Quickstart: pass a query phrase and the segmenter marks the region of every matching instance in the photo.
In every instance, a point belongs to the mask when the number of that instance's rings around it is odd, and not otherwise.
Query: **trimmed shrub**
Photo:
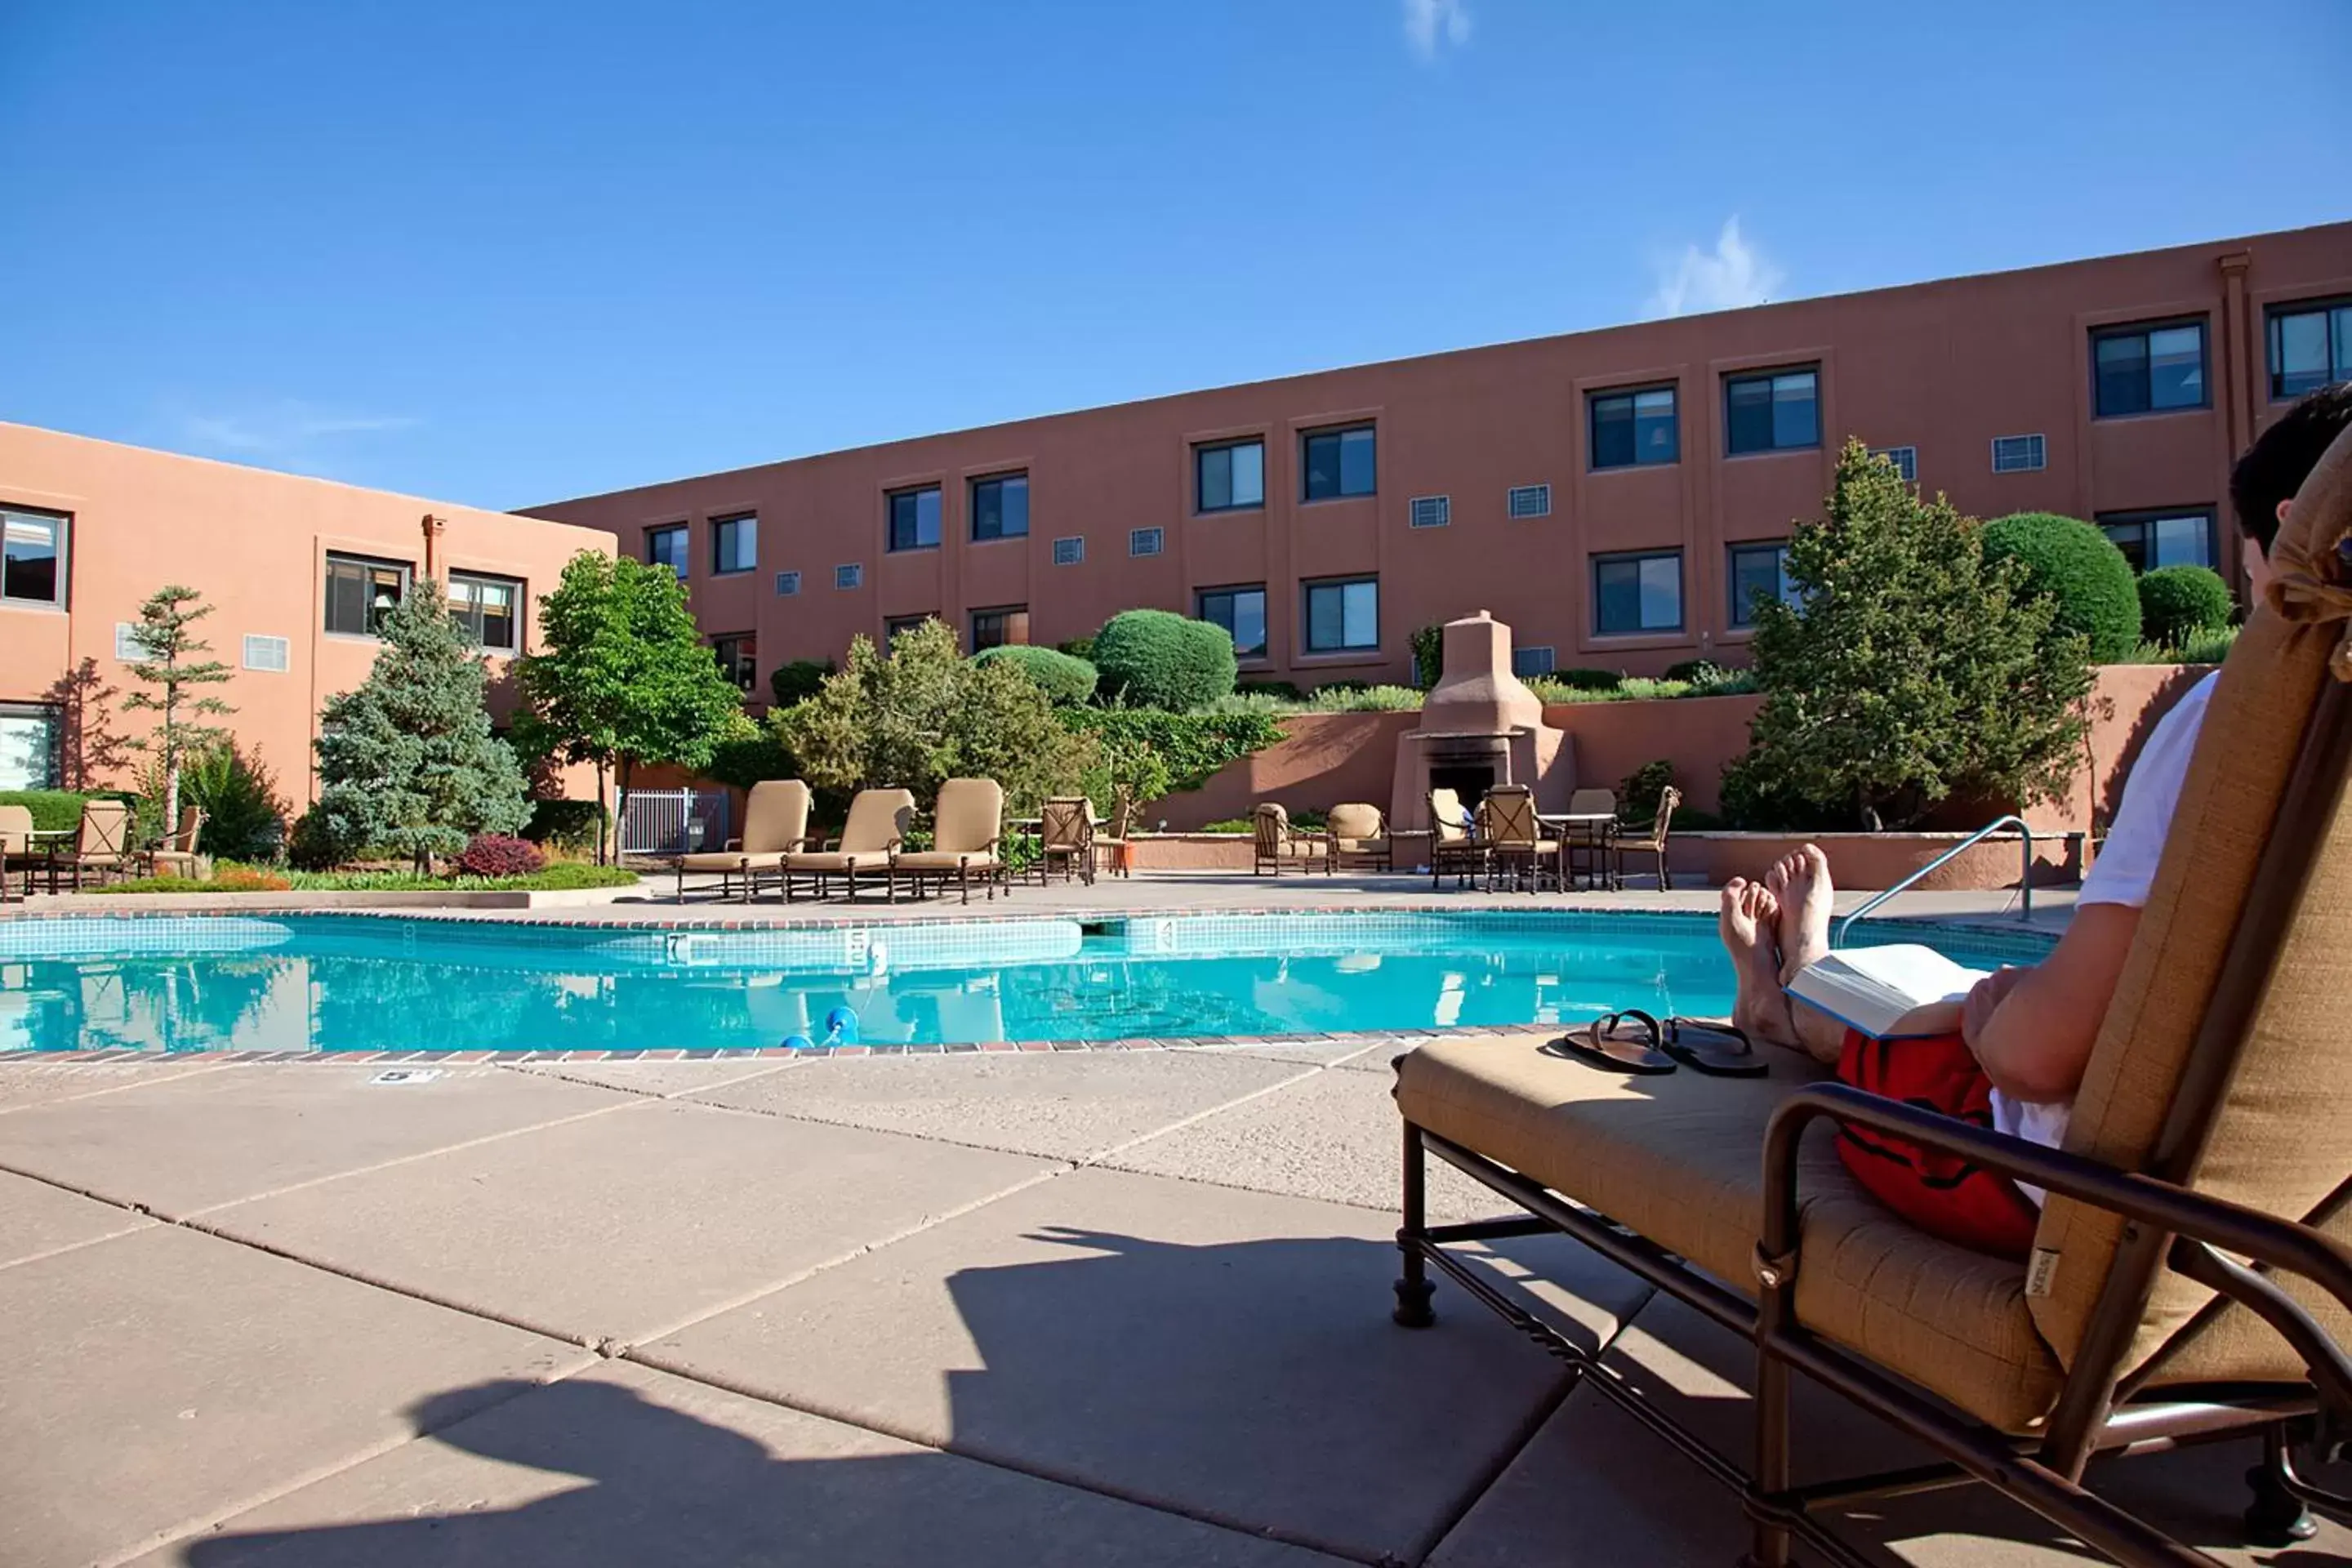
[[[1042,646],[1005,645],[984,650],[972,658],[977,664],[1007,663],[1026,674],[1056,706],[1080,705],[1092,700],[1098,681],[1098,669],[1087,660]]]
[[[2178,647],[2198,635],[2220,629],[2229,625],[2236,605],[2228,585],[2218,574],[2206,567],[2182,565],[2157,569],[2141,575],[2137,583],[2142,637],[2160,644]]]
[[[2084,637],[2092,663],[2110,663],[2126,658],[2141,637],[2139,595],[2129,563],[2116,544],[2093,524],[2054,513],[2023,512],[1997,519],[1982,526],[1983,556],[1988,563],[2005,558],[2019,563],[2025,589],[2055,601],[2053,632]]]
[[[832,660],[797,659],[784,663],[772,672],[769,682],[772,701],[776,706],[786,707],[814,695],[825,677],[835,672],[835,666]]]
[[[1613,689],[1622,684],[1624,679],[1623,671],[1585,668],[1571,668],[1553,671],[1548,679],[1558,685],[1573,689],[1600,691]]]
[[[137,809],[141,798],[132,791],[98,791],[87,793],[63,790],[0,791],[0,805],[24,805],[30,811],[35,829],[45,831],[70,830],[79,826],[84,802],[89,799],[119,799]]]
[[[1662,759],[1644,763],[1623,780],[1619,788],[1619,818],[1628,824],[1643,825],[1654,823],[1664,790],[1675,784],[1675,778],[1672,762]]]
[[[486,877],[527,876],[545,868],[545,856],[539,847],[526,839],[507,835],[485,834],[473,837],[457,860],[458,868],[464,874]]]
[[[1122,612],[1107,622],[1095,640],[1095,658],[1105,691],[1137,706],[1187,713],[1234,691],[1237,665],[1231,637],[1222,627],[1162,610],[1139,609]]]
[[[296,821],[287,839],[288,860],[298,869],[323,872],[357,857],[364,846],[337,822],[313,805]]]
[[[198,840],[199,851],[223,859],[249,862],[275,859],[284,843],[286,808],[268,765],[247,756],[233,744],[190,754],[184,763],[180,784],[182,806],[196,806],[206,814]],[[164,825],[166,832],[177,825]]]
[[[545,799],[534,801],[532,816],[521,832],[524,838],[569,853],[593,853],[596,846],[600,816],[609,816],[601,810],[600,803],[591,800]]]
[[[1088,708],[1060,710],[1058,717],[1068,729],[1095,737],[1105,754],[1114,757],[1147,751],[1168,775],[1160,795],[1196,790],[1222,767],[1281,741],[1284,733],[1274,717],[1259,713],[1178,714],[1151,710]]]
[[[1728,672],[1711,661],[1705,659],[1690,659],[1671,664],[1664,673],[1664,679],[1686,681],[1696,686],[1717,685],[1727,677]]]
[[[1337,685],[1316,689],[1307,697],[1307,710],[1336,713],[1374,711],[1417,710],[1423,706],[1425,692],[1421,689],[1392,685]]]
[[[1057,651],[1088,662],[1095,662],[1095,649],[1096,638],[1090,636],[1067,640],[1055,646]]]
[[[1306,693],[1294,683],[1283,680],[1243,680],[1236,685],[1236,692],[1244,696],[1257,695],[1292,702],[1304,701]]]
[[[698,772],[713,781],[747,790],[759,782],[798,776],[800,769],[797,760],[781,740],[780,727],[772,722],[763,728],[741,714],[730,716],[723,736],[713,744],[709,758]],[[791,711],[781,708],[776,713]]]

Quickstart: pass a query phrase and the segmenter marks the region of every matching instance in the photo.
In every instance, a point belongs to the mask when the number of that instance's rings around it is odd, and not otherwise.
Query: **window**
[[[646,560],[649,564],[671,566],[679,579],[684,581],[689,574],[688,552],[688,530],[685,524],[675,524],[647,529],[646,533]]]
[[[63,605],[67,577],[66,556],[68,519],[59,514],[0,509],[0,598],[14,602]]]
[[[1371,649],[1379,647],[1377,578],[1363,578],[1306,584],[1304,588],[1307,628],[1306,651],[1311,654]]]
[[[1237,658],[1264,658],[1267,653],[1266,597],[1263,585],[1204,590],[1197,595],[1197,618],[1223,627],[1233,638]]]
[[[2038,471],[2046,467],[2046,443],[2042,434],[2035,433],[1994,437],[1991,444],[1991,467],[1995,473]]]
[[[2352,376],[2352,300],[2326,302],[2305,302],[2272,309],[2267,324],[2272,398],[2289,399]]]
[[[1129,552],[1131,557],[1158,556],[1164,552],[1164,530],[1159,526],[1129,530]]]
[[[711,520],[714,557],[713,572],[716,575],[751,571],[756,565],[757,519],[755,514],[747,514]]]
[[[977,653],[996,647],[1027,645],[1030,639],[1029,613],[1024,605],[974,611],[971,616],[971,652]]]
[[[1906,482],[1916,483],[1916,450],[1913,445],[1872,449],[1871,456],[1885,458]]]
[[[1085,539],[1081,536],[1066,536],[1055,539],[1052,543],[1053,563],[1056,566],[1074,566],[1084,563],[1085,557]]]
[[[1549,516],[1551,510],[1551,487],[1547,483],[1512,487],[1507,493],[1507,516],[1514,520],[1539,518]]]
[[[136,623],[116,623],[114,628],[114,657],[117,661],[126,663],[142,662],[149,658],[150,653],[144,642],[142,626]]]
[[[889,516],[887,549],[894,552],[937,548],[941,542],[941,493],[938,485],[892,493],[887,497]]]
[[[1409,503],[1409,524],[1413,529],[1447,527],[1450,523],[1450,497],[1440,495],[1414,498]]]
[[[1678,461],[1678,426],[1675,389],[1671,386],[1593,395],[1589,401],[1591,468],[1598,469]]]
[[[779,571],[774,575],[774,592],[777,596],[797,596],[801,591],[801,574],[797,571]]]
[[[1307,501],[1371,495],[1376,491],[1375,428],[1368,425],[1350,428],[1308,433],[1303,439],[1304,457],[1303,496]]]
[[[848,563],[836,565],[835,580],[837,591],[856,590],[862,586],[862,563]]]
[[[1762,374],[1728,377],[1726,382],[1727,451],[1732,455],[1819,447],[1820,439],[1817,367]]]
[[[290,642],[286,637],[247,633],[242,639],[242,668],[251,672],[283,673],[289,671],[290,660]]]
[[[975,542],[1025,537],[1029,534],[1029,481],[1026,473],[994,477],[974,481],[971,488],[971,537]]]
[[[2201,320],[2158,326],[2137,326],[2094,332],[2092,342],[2096,416],[2109,417],[2206,405],[2205,326]]]
[[[1515,648],[1512,658],[1512,674],[1522,679],[1552,674],[1555,668],[1555,650],[1551,646]]]
[[[1733,545],[1729,550],[1728,577],[1730,596],[1728,624],[1733,628],[1748,628],[1756,623],[1756,605],[1760,599],[1774,599],[1795,606],[1801,600],[1788,575],[1788,545],[1782,542]]]
[[[467,627],[478,646],[488,650],[519,651],[519,608],[523,601],[522,584],[511,579],[452,572],[449,583],[449,604],[452,614]]]
[[[325,631],[336,634],[368,636],[378,634],[383,617],[404,599],[412,569],[409,563],[330,553],[326,558]]]
[[[1262,507],[1264,499],[1264,447],[1262,440],[1255,439],[1195,447],[1196,510],[1207,512]]]
[[[54,789],[58,782],[59,740],[58,710],[47,704],[0,703],[0,790]]]
[[[715,658],[722,673],[742,690],[751,691],[756,684],[756,638],[753,633],[716,636],[711,644]]]
[[[1594,557],[1593,565],[1595,632],[1603,636],[1676,631],[1683,626],[1681,551],[1675,551]]]
[[[884,646],[886,653],[890,644],[901,633],[919,628],[936,617],[927,614],[907,616],[889,617],[886,620]]]
[[[2214,509],[2186,508],[2132,513],[2100,514],[2098,525],[2121,550],[2137,573],[2169,566],[2187,565],[2218,568],[2220,563]]]

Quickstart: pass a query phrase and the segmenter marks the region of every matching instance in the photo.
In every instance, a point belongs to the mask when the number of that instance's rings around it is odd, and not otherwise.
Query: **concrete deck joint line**
[[[493,1061],[488,1064],[500,1070],[520,1073],[527,1077],[551,1079],[586,1087],[607,1089],[648,1100],[666,1101],[683,1100],[687,1096],[724,1088],[731,1088],[803,1064],[790,1060],[764,1062],[752,1067],[740,1076],[667,1091],[636,1088],[607,1080],[555,1070],[553,1065]],[[647,1065],[681,1065],[656,1063]]]
[[[1090,1166],[1187,1128],[1207,1119],[1269,1096],[1332,1069],[1336,1063],[1306,1066],[1303,1071],[1119,1143],[1088,1155],[1080,1164]],[[1352,1059],[1362,1052],[1356,1052],[1342,1059]],[[1379,1049],[1377,1043],[1366,1049]]]
[[[27,1100],[0,1106],[0,1116],[37,1108],[80,1101],[132,1088],[144,1088],[188,1077],[205,1071],[221,1070],[244,1064],[227,1061],[199,1061],[188,1063],[180,1071],[166,1071],[161,1067],[143,1063],[132,1064],[136,1076],[126,1076],[121,1082],[110,1083],[76,1093],[62,1095],[44,1100]],[[46,1064],[26,1064],[35,1070]],[[78,1070],[75,1066],[68,1066],[58,1070]]]

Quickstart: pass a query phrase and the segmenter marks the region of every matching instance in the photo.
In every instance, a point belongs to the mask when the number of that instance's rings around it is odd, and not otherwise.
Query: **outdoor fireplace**
[[[1502,784],[1532,785],[1539,810],[1564,810],[1574,787],[1573,749],[1561,731],[1545,725],[1540,700],[1511,672],[1511,630],[1483,610],[1443,627],[1442,675],[1423,701],[1420,727],[1399,737],[1389,822],[1399,832],[1424,831],[1430,826],[1427,796],[1432,788],[1452,788],[1469,807],[1489,788]]]

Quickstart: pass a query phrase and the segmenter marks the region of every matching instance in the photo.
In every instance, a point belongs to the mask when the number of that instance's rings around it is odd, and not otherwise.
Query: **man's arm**
[[[2043,963],[2029,970],[2009,971],[1982,983],[1971,996],[1962,1031],[1966,1041],[1994,1085],[2012,1100],[2032,1102],[2063,1101],[2074,1097],[2116,986],[2140,919],[2138,908],[2098,902],[2077,907],[2069,928]]]

